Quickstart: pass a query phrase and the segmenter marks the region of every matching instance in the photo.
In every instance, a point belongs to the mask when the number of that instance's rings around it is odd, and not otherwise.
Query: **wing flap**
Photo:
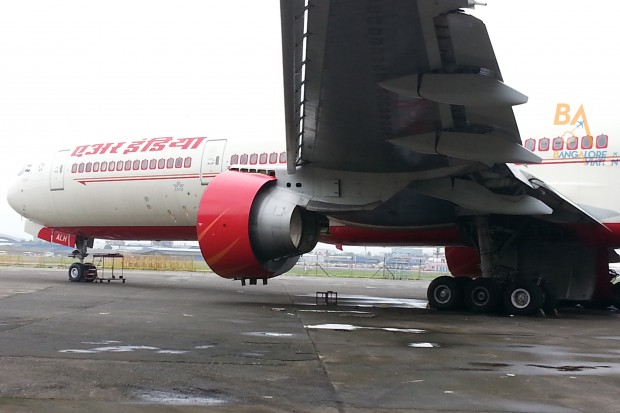
[[[481,134],[444,131],[437,133],[424,134],[402,137],[390,141],[396,145],[404,147],[417,152],[432,154],[439,154],[455,158],[480,162],[492,165],[499,162],[504,163],[541,163],[541,158],[529,151],[519,144],[491,134]]]
[[[482,74],[428,74],[422,75],[415,74],[385,81],[379,83],[383,88],[403,96],[424,98],[430,101],[454,105],[473,106],[510,106],[519,105],[527,102],[528,98],[499,80]]]

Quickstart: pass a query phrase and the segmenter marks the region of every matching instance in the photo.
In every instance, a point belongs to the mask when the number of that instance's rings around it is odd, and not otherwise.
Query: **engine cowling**
[[[445,256],[449,271],[455,277],[463,276],[474,277],[481,276],[480,261],[480,257],[477,249],[472,247],[445,247]]]
[[[205,260],[213,271],[224,278],[270,278],[284,273],[293,267],[301,254],[311,251],[318,241],[320,225],[318,216],[298,206],[296,193],[276,187],[276,178],[261,174],[244,173],[235,171],[227,171],[220,174],[211,181],[205,190],[199,206],[197,224],[197,232],[200,249]]]

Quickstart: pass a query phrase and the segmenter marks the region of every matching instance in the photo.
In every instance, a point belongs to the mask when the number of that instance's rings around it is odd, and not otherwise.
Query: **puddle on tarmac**
[[[605,365],[592,365],[588,366],[580,365],[573,365],[553,366],[533,364],[527,364],[527,366],[540,368],[542,369],[555,370],[559,372],[583,372],[589,370],[607,369],[611,369],[613,366]]]
[[[425,300],[415,299],[395,298],[358,295],[350,295],[338,294],[337,301],[338,305],[361,307],[397,308],[416,309],[425,309],[429,303]],[[306,295],[302,295],[299,297],[315,297],[315,295],[307,294]],[[315,305],[314,303],[310,305]]]
[[[483,367],[492,368],[505,368],[513,366],[511,364],[501,363],[496,363],[476,362],[470,362],[469,364],[473,366]]]
[[[371,312],[365,311],[359,311],[353,310],[349,311],[345,310],[329,310],[307,309],[302,309],[297,311],[300,312],[324,313],[336,314],[341,317],[364,318],[373,318],[377,316],[377,314]]]
[[[420,343],[411,343],[407,346],[409,347],[414,348],[437,348],[441,347],[439,345],[435,343],[422,342]]]
[[[81,342],[81,344],[98,345],[105,345],[116,344],[120,343],[120,341],[110,340],[104,340],[100,341],[85,341]]]
[[[140,350],[160,350],[159,348],[150,346],[139,346],[127,345],[125,346],[114,346],[98,347],[90,349],[68,349],[58,351],[61,353],[98,353],[111,352],[115,353],[128,352],[132,352]]]
[[[207,391],[195,392],[193,391],[188,393],[180,392],[158,391],[151,391],[142,393],[137,396],[144,402],[147,403],[171,405],[204,406],[209,406],[222,405],[228,403],[228,400],[220,395],[215,395],[211,396],[207,395],[193,394],[194,393],[210,393]]]
[[[255,358],[261,358],[265,356],[265,354],[264,353],[252,352],[242,352],[244,353],[240,353],[241,358],[242,357]]]
[[[287,333],[267,332],[245,332],[240,334],[244,335],[258,337],[290,337],[294,335],[291,333]]]
[[[353,310],[349,311],[345,310],[326,310],[306,309],[297,310],[300,312],[304,312],[323,313],[333,313],[354,314],[372,314],[371,312],[363,311],[359,311]]]
[[[614,375],[620,374],[620,364],[605,364],[580,360],[573,360],[573,363],[564,362],[560,361],[554,364],[546,364],[528,363],[525,361],[513,361],[509,363],[501,363],[469,362],[470,368],[460,368],[459,370],[473,371],[504,372],[508,371],[507,376],[512,377],[516,375],[541,375],[560,374],[607,375],[613,374]]]
[[[89,354],[112,353],[123,353],[141,351],[153,351],[159,354],[185,354],[190,351],[182,350],[162,349],[158,347],[142,345],[117,345],[111,346],[106,346],[84,349],[67,349],[59,350],[60,353],[71,354]],[[116,344],[122,342],[111,340],[104,341],[80,342],[83,344],[89,344],[93,345],[102,344]]]
[[[393,328],[385,327],[369,327],[357,326],[349,324],[323,324],[319,325],[305,325],[304,327],[307,329],[328,330],[341,331],[370,330],[381,330],[391,332],[395,332],[412,333],[417,334],[426,332],[426,330],[416,329]]]

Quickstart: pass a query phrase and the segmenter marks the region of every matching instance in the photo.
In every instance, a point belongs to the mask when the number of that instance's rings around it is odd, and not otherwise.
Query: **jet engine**
[[[253,279],[267,279],[284,273],[293,267],[301,254],[311,251],[315,246],[319,238],[320,220],[317,215],[298,206],[297,201],[299,197],[293,192],[276,186],[276,178],[268,175],[233,171],[226,171],[215,177],[207,186],[200,202],[197,221],[197,232],[200,249],[205,260],[213,271],[224,278]]]

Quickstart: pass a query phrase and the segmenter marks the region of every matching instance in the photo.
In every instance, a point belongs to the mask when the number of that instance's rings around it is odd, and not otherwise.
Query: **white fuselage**
[[[592,139],[586,136],[578,136],[532,139],[526,139],[523,143],[527,146],[535,145],[534,152],[543,159],[542,164],[527,165],[528,172],[540,179],[589,212],[604,223],[620,223],[620,197],[615,190],[620,173],[620,145],[609,136],[602,134],[596,136]]]
[[[40,225],[57,228],[99,228],[98,235],[104,227],[117,228],[111,231],[110,237],[116,238],[115,233],[121,232],[127,238],[141,238],[149,233],[132,236],[119,228],[137,228],[170,227],[170,238],[176,238],[174,228],[187,228],[187,233],[192,234],[195,230],[198,206],[205,187],[218,173],[229,168],[231,159],[249,168],[258,170],[282,168],[285,160],[280,151],[259,152],[243,147],[234,147],[228,140],[213,140],[206,138],[156,138],[151,140],[83,145],[70,150],[61,150],[51,158],[27,165],[9,191],[8,198],[12,207],[23,216]],[[230,193],[232,202],[236,194]]]
[[[285,169],[285,153],[278,150],[235,146],[230,140],[199,138],[156,138],[127,142],[89,144],[58,152],[48,159],[33,163],[24,168],[8,193],[9,202],[16,211],[29,220],[42,226],[102,238],[127,239],[194,239],[199,205],[206,185],[220,172],[232,167],[260,172]],[[548,139],[525,139],[524,145],[543,158],[543,163],[523,166],[531,174],[541,179],[606,224],[620,223],[620,197],[615,194],[614,187],[620,166],[620,145],[610,138],[597,137],[590,144],[584,137]],[[230,192],[230,203],[235,201],[235,192]]]

